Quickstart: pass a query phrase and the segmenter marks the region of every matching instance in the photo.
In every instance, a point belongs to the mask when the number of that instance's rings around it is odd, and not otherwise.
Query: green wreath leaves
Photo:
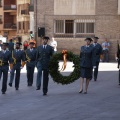
[[[73,82],[79,78],[80,76],[80,60],[79,56],[76,55],[71,52],[67,52],[67,61],[69,61],[73,62],[74,66],[73,65],[74,69],[73,72],[71,72],[69,76],[64,76],[60,73],[59,68],[59,61],[62,60],[63,60],[63,56],[62,53],[58,53],[54,54],[50,60],[49,66],[49,70],[50,74],[53,79],[53,81],[59,83],[57,84],[61,83],[62,85],[69,84]]]

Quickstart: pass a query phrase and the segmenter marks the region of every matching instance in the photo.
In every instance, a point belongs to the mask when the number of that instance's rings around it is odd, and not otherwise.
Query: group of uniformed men
[[[24,66],[26,63],[27,73],[27,80],[28,86],[32,86],[33,82],[34,70],[36,65],[38,71],[37,76],[36,87],[38,88],[35,90],[40,90],[41,86],[42,70],[43,72],[43,95],[47,95],[48,89],[48,80],[49,82],[48,73],[48,65],[50,58],[53,54],[54,50],[53,49],[50,45],[47,44],[49,39],[49,37],[43,37],[43,45],[41,45],[36,49],[32,46],[34,46],[34,42],[30,42],[29,44],[29,48],[26,50],[25,51],[20,49],[20,46],[23,45],[19,42],[16,43],[16,45],[15,49],[11,51],[9,50],[7,50],[8,43],[3,43],[2,45],[2,49],[0,52],[0,80],[3,73],[2,87],[1,92],[2,90],[2,94],[6,94],[5,93],[7,89],[8,71],[10,72],[10,77],[9,86],[12,87],[13,82],[14,78],[14,74],[16,71],[15,82],[15,89],[17,90],[19,89],[20,77],[20,72],[21,70]]]

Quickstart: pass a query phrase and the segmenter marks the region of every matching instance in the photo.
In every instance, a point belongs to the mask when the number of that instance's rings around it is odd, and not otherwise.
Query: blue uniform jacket
[[[93,46],[90,45],[89,47],[83,46],[81,47],[80,54],[80,67],[89,68],[93,68],[91,67],[95,66],[95,62],[93,58]]]
[[[11,54],[11,52],[7,50],[6,51],[4,54],[1,50],[0,53],[0,60],[2,60],[3,64],[4,65],[0,66],[0,69],[6,66],[8,67],[10,62],[11,63],[12,63]],[[8,64],[8,62],[9,62],[9,63]]]
[[[36,63],[36,56],[37,50],[33,48],[33,50],[31,52],[30,49],[27,49],[25,54],[25,58],[27,62],[26,65],[30,67],[35,67]],[[27,55],[30,59],[30,62],[27,61],[27,60],[26,53]]]
[[[53,48],[49,45],[48,44],[45,50],[43,47],[43,45],[42,45],[38,47],[37,50],[36,61],[37,59],[37,68],[40,67],[43,69],[48,69],[50,58],[53,54],[54,52]]]
[[[21,62],[24,61],[25,61],[25,55],[24,51],[19,49],[19,51],[16,51],[16,48],[13,52],[13,56],[14,56],[16,60],[16,64],[13,64],[13,67],[17,69],[19,69],[21,66]],[[13,60],[13,59],[12,58],[12,60]]]
[[[93,46],[93,58],[95,62],[100,62],[100,56],[102,53],[102,48],[100,44],[98,42],[95,47],[93,44],[90,46]]]

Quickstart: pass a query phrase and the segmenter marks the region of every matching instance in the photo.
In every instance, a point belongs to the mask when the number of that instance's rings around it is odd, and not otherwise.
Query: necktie
[[[46,49],[46,46],[44,44],[44,49]]]

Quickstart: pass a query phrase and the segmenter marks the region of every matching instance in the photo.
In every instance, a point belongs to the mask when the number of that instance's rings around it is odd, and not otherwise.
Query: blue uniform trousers
[[[35,67],[26,66],[27,70],[27,80],[28,84],[31,84],[32,86],[33,82],[34,70]]]
[[[15,88],[19,88],[20,78],[20,73],[21,69],[20,68],[16,68],[14,66],[10,74],[10,83],[13,83],[14,78],[14,74],[16,70],[15,83]]]
[[[7,84],[8,74],[9,67],[6,65],[2,65],[4,66],[0,67],[0,76],[1,76],[3,72],[3,76],[2,87],[1,91],[4,92],[6,92],[7,88]]]
[[[98,75],[99,62],[96,62],[96,68],[94,70],[94,80],[96,80]]]
[[[49,76],[48,78],[49,74],[48,69],[42,69],[42,67],[38,67],[37,70],[38,68],[37,79],[36,86],[39,87],[41,87],[41,83],[42,73],[43,70],[43,93],[47,93],[48,92],[48,88]]]

